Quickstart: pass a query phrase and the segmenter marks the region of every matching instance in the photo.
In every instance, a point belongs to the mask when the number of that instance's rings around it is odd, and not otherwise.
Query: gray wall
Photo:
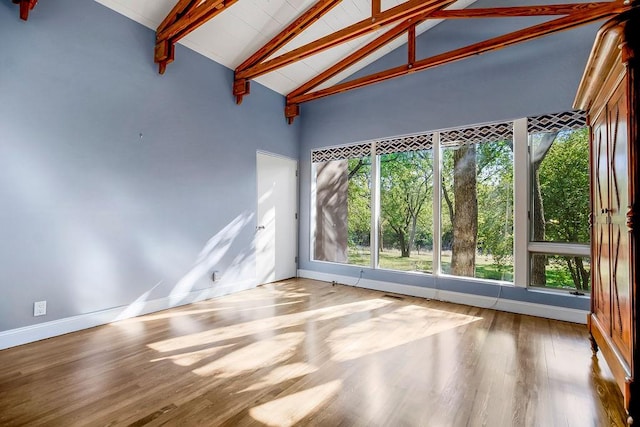
[[[507,120],[540,114],[570,110],[589,53],[600,24],[595,24],[550,36],[371,86],[303,104],[300,109],[303,117],[300,154],[301,183],[310,183],[311,178],[310,151],[315,148],[345,144],[377,138],[493,121]],[[537,23],[540,19],[517,18],[500,20],[452,20],[439,25],[418,39],[417,52],[418,59],[460,47]],[[437,285],[432,277],[381,271],[368,271],[364,278],[421,286],[492,296],[497,295],[495,286],[442,278]],[[314,262],[310,260],[309,223],[310,187],[303,184],[301,188],[300,269],[357,277],[361,268]],[[504,288],[502,297],[526,301],[588,309],[588,299],[528,292],[522,289]],[[406,62],[406,47],[401,47],[362,70],[355,77],[390,68]],[[508,0],[479,1],[471,7],[504,6],[512,5]]]
[[[208,272],[217,269],[222,277],[217,286],[226,291],[255,282],[254,238],[256,199],[256,149],[298,158],[299,123],[288,127],[283,117],[283,97],[255,83],[251,94],[239,108],[231,94],[233,72],[183,47],[177,46],[176,60],[161,77],[153,61],[154,32],[92,1],[62,0],[40,2],[26,23],[18,20],[18,7],[4,0],[0,4],[0,240],[0,331],[153,299],[171,296],[171,303],[179,303],[183,293],[209,287]],[[33,318],[33,301],[48,300],[48,316]]]

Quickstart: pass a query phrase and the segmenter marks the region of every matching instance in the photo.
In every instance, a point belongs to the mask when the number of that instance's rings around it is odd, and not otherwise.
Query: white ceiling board
[[[205,56],[229,68],[233,69],[264,45],[318,0],[240,0],[180,41],[184,45]],[[282,94],[287,94],[383,33],[384,29],[334,47],[254,80]],[[371,12],[371,0],[342,0],[338,5],[272,56],[277,56],[367,18]],[[97,2],[154,30],[172,9],[177,0],[94,0]],[[323,86],[328,86],[346,78],[353,73],[406,42],[406,37],[401,37],[388,46],[384,47],[332,79]],[[381,5],[383,11],[403,3],[408,0],[382,0]],[[466,7],[476,0],[460,0],[453,6],[457,8]],[[419,33],[431,27],[425,24],[417,29]]]

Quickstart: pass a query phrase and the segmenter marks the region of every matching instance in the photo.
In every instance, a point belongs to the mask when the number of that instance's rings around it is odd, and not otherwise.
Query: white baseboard
[[[126,306],[122,306],[60,319],[28,326],[0,332],[0,350],[41,340],[130,318],[163,310],[237,292],[255,287],[255,281],[246,281],[223,285],[216,285],[210,288],[194,291],[180,295],[174,295],[152,300],[136,302]]]
[[[256,287],[256,283],[252,281],[222,285],[181,295],[161,298],[148,301],[135,302],[130,305],[112,308],[96,312],[79,315],[0,332],[0,350],[85,329],[204,300]],[[330,282],[334,281],[363,288],[444,301],[472,306],[559,320],[582,324],[586,324],[587,311],[540,304],[468,294],[366,279],[361,279],[358,283],[357,278],[305,270],[298,270],[298,277],[306,278]]]
[[[329,282],[336,281],[340,283],[374,290],[412,296],[432,299],[466,305],[540,317],[582,324],[586,323],[588,311],[534,303],[476,295],[394,283],[365,279],[359,279],[352,277],[318,272],[307,270],[298,270],[298,277],[312,279]]]

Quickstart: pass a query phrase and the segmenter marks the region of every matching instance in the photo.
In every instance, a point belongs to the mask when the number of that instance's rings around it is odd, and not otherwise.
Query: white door
[[[297,161],[290,159],[261,153],[257,153],[257,181],[258,199],[256,237],[256,255],[257,275],[259,283],[266,283],[295,277],[297,272]]]

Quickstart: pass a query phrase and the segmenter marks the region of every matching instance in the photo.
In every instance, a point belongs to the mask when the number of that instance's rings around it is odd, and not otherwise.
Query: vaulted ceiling
[[[174,45],[178,42],[235,71],[233,91],[238,104],[250,93],[250,82],[254,80],[286,96],[285,115],[290,123],[298,114],[301,103],[423,70],[613,16],[638,5],[638,1],[620,0],[587,3],[576,1],[560,4],[552,0],[540,0],[540,4],[531,6],[529,1],[514,1],[507,7],[474,7],[475,0],[95,0],[100,3],[156,31],[155,60],[158,64],[160,73],[170,72],[170,62],[181,60],[175,57]],[[416,37],[446,19],[511,18],[542,15],[547,20],[520,30],[427,58],[416,58]],[[388,70],[349,80],[350,76],[367,65],[402,45],[407,45],[407,63]],[[26,19],[38,0],[12,0],[20,5],[21,18]]]

